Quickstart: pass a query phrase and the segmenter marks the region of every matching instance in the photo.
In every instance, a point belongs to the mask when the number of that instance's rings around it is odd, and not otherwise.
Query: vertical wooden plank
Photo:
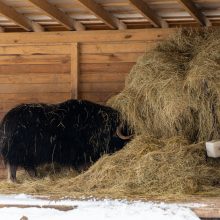
[[[79,76],[78,78],[79,72],[79,47],[78,43],[72,43],[71,46],[71,97],[75,99],[78,99],[78,92]]]

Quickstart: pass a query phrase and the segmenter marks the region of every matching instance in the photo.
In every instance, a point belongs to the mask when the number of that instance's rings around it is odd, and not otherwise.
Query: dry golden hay
[[[26,193],[38,195],[45,195],[62,197],[66,196],[71,197],[90,196],[120,198],[147,198],[151,196],[159,198],[170,197],[171,195],[175,198],[184,195],[198,194],[216,195],[216,192],[220,192],[220,160],[216,159],[206,158],[206,154],[203,142],[190,145],[186,139],[180,137],[176,137],[168,139],[157,139],[143,135],[138,136],[121,150],[111,155],[104,156],[87,171],[79,175],[73,170],[66,169],[61,172],[47,176],[40,179],[33,179],[20,172],[18,176],[19,184],[9,184],[4,181],[0,183],[0,193]]]
[[[108,104],[119,110],[132,127],[137,134],[148,134],[160,138],[168,138],[173,136],[180,135],[185,137],[192,142],[202,141],[220,137],[220,109],[219,111],[220,89],[220,32],[216,30],[185,30],[183,29],[169,39],[164,41],[153,49],[147,52],[138,60],[136,65],[132,69],[126,81],[125,89],[121,93],[109,100]]]
[[[137,137],[122,150],[110,156],[106,156],[102,158],[86,172],[75,178],[74,183],[77,191],[87,195],[106,195],[116,197],[139,197],[164,195],[177,194],[177,195],[201,193],[209,187],[210,192],[219,187],[220,175],[220,160],[210,159],[206,160],[206,155],[203,143],[191,145],[183,138],[177,137],[165,140],[160,140],[142,135]],[[69,190],[71,191],[72,187],[70,183]]]

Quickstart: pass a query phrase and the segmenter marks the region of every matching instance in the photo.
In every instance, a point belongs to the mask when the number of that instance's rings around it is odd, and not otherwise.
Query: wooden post
[[[78,99],[78,90],[79,76],[78,78],[79,70],[79,60],[78,55],[79,53],[78,48],[79,50],[78,43],[74,43],[72,44],[71,45],[71,97],[74,99]]]

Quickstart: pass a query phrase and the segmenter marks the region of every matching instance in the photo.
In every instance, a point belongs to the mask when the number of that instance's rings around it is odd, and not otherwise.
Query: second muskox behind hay
[[[176,197],[188,195],[202,194],[215,196],[220,194],[220,159],[206,158],[205,141],[220,137],[220,32],[211,30],[193,31],[181,30],[171,38],[161,43],[138,60],[137,64],[133,68],[127,79],[125,89],[118,95],[110,100],[109,104],[119,110],[135,131],[136,137],[125,148],[114,154],[104,156],[87,171],[79,175],[75,171],[67,169],[61,172],[47,176],[42,179],[32,179],[23,174],[18,177],[21,184],[8,184],[4,182],[0,183],[0,193],[25,192],[24,193],[75,197],[88,196],[122,198],[146,198],[150,196],[166,198],[172,196]]]

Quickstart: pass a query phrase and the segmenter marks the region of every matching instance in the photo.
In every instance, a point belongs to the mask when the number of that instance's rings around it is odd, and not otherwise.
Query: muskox
[[[93,103],[89,101],[81,100],[69,100],[58,104],[22,104],[10,110],[4,117],[0,126],[0,151],[8,170],[8,180],[16,182],[16,171],[18,167],[22,167],[31,175],[36,175],[36,167],[46,163],[58,163],[65,166],[71,166],[77,168],[91,162],[95,162],[102,155],[106,153],[112,153],[122,148],[127,142],[132,135],[126,135],[121,133],[122,127],[119,112],[109,107]]]

